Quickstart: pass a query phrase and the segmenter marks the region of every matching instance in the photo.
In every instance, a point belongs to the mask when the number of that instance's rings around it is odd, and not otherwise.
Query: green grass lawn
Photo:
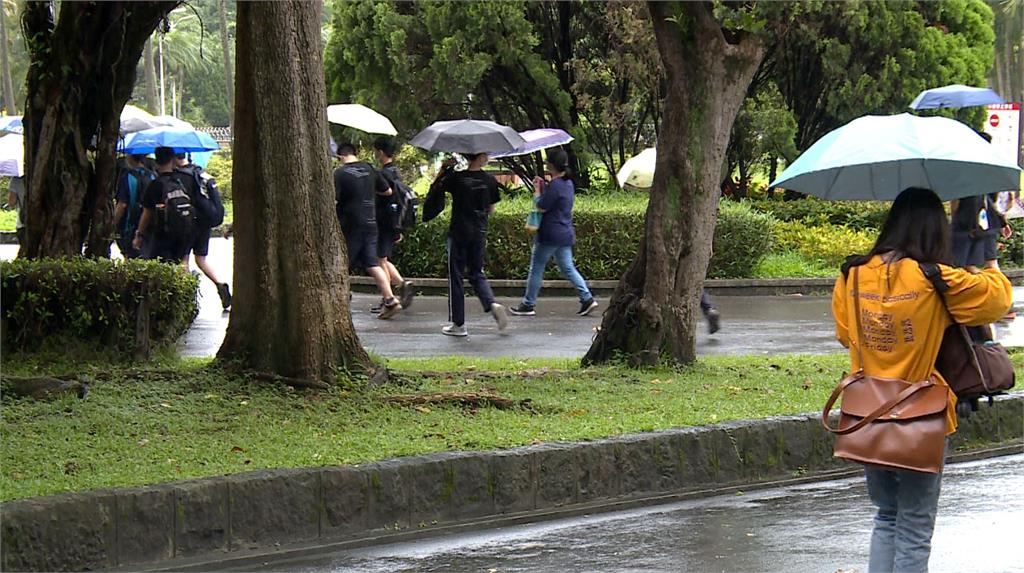
[[[661,370],[636,371],[619,367],[580,369],[574,361],[543,361],[446,359],[390,361],[406,382],[367,390],[356,385],[324,392],[299,391],[225,375],[204,361],[158,360],[139,368],[103,363],[54,365],[45,358],[4,357],[5,375],[83,373],[96,378],[85,401],[70,397],[47,401],[3,397],[3,440],[0,446],[0,500],[112,486],[138,485],[262,469],[344,464],[439,451],[502,448],[542,442],[591,439],[626,433],[818,410],[848,364],[843,354],[821,357],[794,356],[782,357],[708,358],[683,371]],[[485,391],[516,400],[530,400],[531,407],[506,410],[441,405],[413,406],[386,404],[382,398],[390,394]],[[523,377],[521,370],[552,368],[546,375]],[[448,372],[452,375],[424,376],[426,371]]]

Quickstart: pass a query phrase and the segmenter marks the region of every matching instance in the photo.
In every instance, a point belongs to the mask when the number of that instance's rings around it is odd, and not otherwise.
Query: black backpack
[[[181,241],[187,241],[191,239],[197,224],[197,216],[192,197],[188,190],[179,177],[173,174],[162,176],[163,182],[163,207],[161,222],[161,231],[165,237]]]
[[[194,198],[194,204],[197,223],[203,228],[215,228],[223,223],[225,212],[222,199],[214,179],[199,167],[191,165],[177,170],[194,179],[198,192]]]
[[[392,216],[392,222],[394,230],[398,232],[405,232],[411,230],[416,224],[419,201],[412,189],[400,181],[396,180],[392,182],[392,189],[394,194],[392,206],[393,211]]]

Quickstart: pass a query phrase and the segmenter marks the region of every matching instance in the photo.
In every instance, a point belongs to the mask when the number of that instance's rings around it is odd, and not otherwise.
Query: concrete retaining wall
[[[742,484],[828,471],[849,466],[832,458],[832,439],[821,427],[817,416],[804,415],[629,435],[583,443],[557,443],[490,452],[443,453],[350,466],[256,472],[137,488],[124,488],[28,499],[1,504],[3,571],[85,570],[211,562],[240,554],[271,553],[297,547],[374,537],[400,531],[422,530],[500,516],[522,516],[595,503],[647,498],[730,484]],[[963,420],[955,441],[962,446],[1020,441],[1024,432],[1024,393],[1006,397]]]

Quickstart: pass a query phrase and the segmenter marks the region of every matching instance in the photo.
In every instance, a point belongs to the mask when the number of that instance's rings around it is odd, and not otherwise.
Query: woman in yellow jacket
[[[858,364],[857,352],[850,351],[852,372],[862,368],[867,375],[916,381],[936,373],[934,367],[945,329],[955,320],[968,326],[988,324],[1003,317],[1012,303],[1012,286],[998,268],[986,268],[976,274],[948,266],[952,259],[950,226],[941,201],[932,190],[913,188],[902,191],[893,204],[875,246],[867,256],[850,258],[834,286],[833,309],[838,340],[846,347],[860,346],[864,364]],[[915,572],[927,570],[942,475],[865,466],[868,493],[877,510],[871,542],[869,572]],[[942,279],[950,286],[943,301],[917,263],[939,263]],[[858,340],[852,281],[854,274],[847,271],[859,266],[860,319],[864,340]],[[950,389],[947,410],[947,426],[949,435],[956,431],[956,398]]]

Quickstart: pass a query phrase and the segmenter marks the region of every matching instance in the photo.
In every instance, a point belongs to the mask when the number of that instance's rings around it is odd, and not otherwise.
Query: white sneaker
[[[467,337],[468,333],[467,329],[465,325],[459,326],[452,324],[443,327],[442,332],[444,335],[456,337]]]
[[[509,320],[506,308],[502,305],[497,303],[493,303],[490,311],[498,326],[498,331],[504,331],[508,325]]]

